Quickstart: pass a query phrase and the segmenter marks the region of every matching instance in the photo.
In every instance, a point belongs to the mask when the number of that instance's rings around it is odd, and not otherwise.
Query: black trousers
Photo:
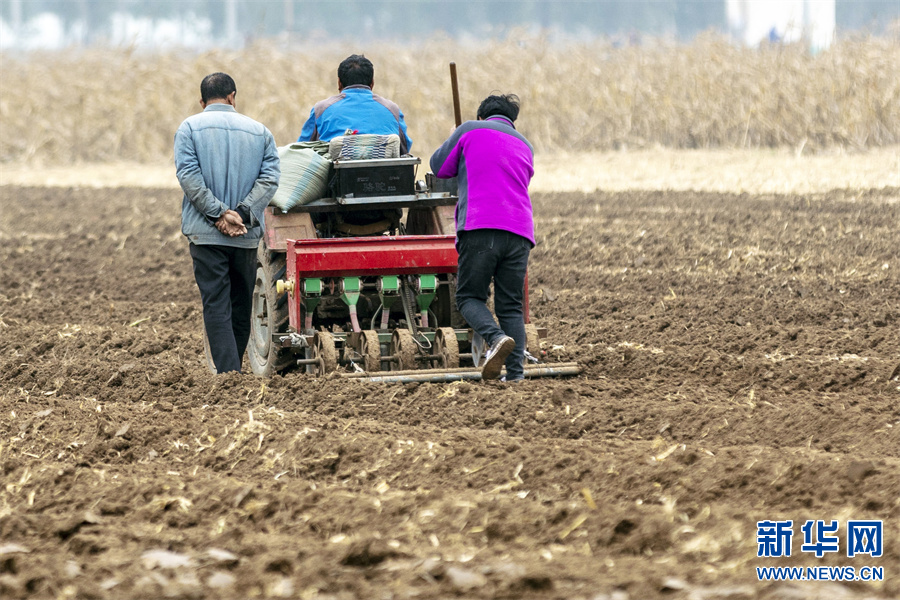
[[[211,354],[218,373],[241,370],[242,359],[250,337],[250,330],[253,292],[256,276],[256,249],[214,245],[196,245],[192,243],[190,247],[194,274],[202,300],[204,324],[209,342]]]
[[[516,340],[516,347],[506,360],[507,380],[518,379],[524,376],[523,365],[526,347],[526,336],[524,320],[524,285],[531,245],[528,239],[507,231],[492,229],[477,229],[458,233],[458,265],[456,298],[458,310],[468,323],[491,347],[505,334]],[[494,289],[494,309],[497,318],[496,322],[487,305],[492,280]]]

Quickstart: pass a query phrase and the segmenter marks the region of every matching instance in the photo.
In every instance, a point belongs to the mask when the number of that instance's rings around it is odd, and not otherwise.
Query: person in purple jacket
[[[468,121],[459,126],[429,160],[432,171],[439,178],[457,177],[459,190],[456,217],[458,264],[456,301],[459,311],[469,324],[489,345],[482,370],[482,379],[495,379],[500,376],[502,365],[506,365],[506,382],[524,380],[523,366],[526,344],[524,317],[524,286],[530,250],[535,246],[533,216],[528,187],[533,175],[533,148],[526,138],[516,130],[514,123],[519,113],[519,100],[516,95],[490,95],[479,105],[476,121]],[[486,304],[493,280],[496,322]]]

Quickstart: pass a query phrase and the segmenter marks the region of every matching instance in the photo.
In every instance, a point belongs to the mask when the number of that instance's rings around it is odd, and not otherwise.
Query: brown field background
[[[447,63],[458,63],[464,118],[472,118],[480,98],[493,92],[516,92],[524,101],[519,126],[541,153],[669,148],[784,148],[793,153],[851,152],[900,144],[900,80],[895,73],[900,60],[900,39],[894,37],[842,40],[827,51],[811,57],[800,45],[744,49],[710,34],[685,45],[657,41],[637,47],[616,47],[604,42],[555,44],[540,36],[515,34],[504,40],[465,45],[446,38],[415,44],[355,48],[336,44],[283,49],[271,41],[236,51],[149,54],[125,49],[79,49],[55,53],[2,54],[0,164],[60,165],[110,161],[161,162],[171,158],[173,133],[183,118],[198,111],[199,83],[204,74],[220,70],[232,73],[238,84],[238,110],[267,124],[279,145],[295,140],[313,102],[336,92],[336,64],[351,52],[364,52],[376,63],[375,91],[398,102],[405,111],[416,155],[427,156],[445,137],[453,121]]]

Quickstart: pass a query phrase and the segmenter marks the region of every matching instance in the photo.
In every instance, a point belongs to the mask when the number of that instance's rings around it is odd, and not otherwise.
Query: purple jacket
[[[456,208],[456,232],[480,229],[497,229],[509,231],[526,238],[535,245],[533,217],[528,187],[533,174],[533,148],[525,137],[518,133],[510,120],[500,116],[494,116],[482,121],[467,121],[457,128],[454,132],[431,157],[430,164],[433,173],[440,178],[458,177],[459,199]]]

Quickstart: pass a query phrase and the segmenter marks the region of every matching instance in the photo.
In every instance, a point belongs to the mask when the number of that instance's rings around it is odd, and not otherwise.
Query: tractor
[[[344,151],[331,148],[327,192],[283,211],[273,205],[266,208],[264,233],[258,248],[258,266],[253,298],[251,333],[247,351],[252,372],[264,378],[296,367],[321,377],[335,372],[346,378],[360,377],[375,381],[445,381],[481,379],[479,365],[486,349],[484,341],[468,327],[455,305],[457,254],[455,247],[455,206],[458,199],[456,181],[439,179],[427,172],[424,180],[415,180],[420,159],[413,156],[372,157],[344,156]],[[530,323],[526,277],[526,377],[578,374],[581,368],[575,363],[541,364],[540,338],[545,332]],[[457,126],[461,122],[454,64],[450,64]],[[207,363],[212,366],[207,344]]]

